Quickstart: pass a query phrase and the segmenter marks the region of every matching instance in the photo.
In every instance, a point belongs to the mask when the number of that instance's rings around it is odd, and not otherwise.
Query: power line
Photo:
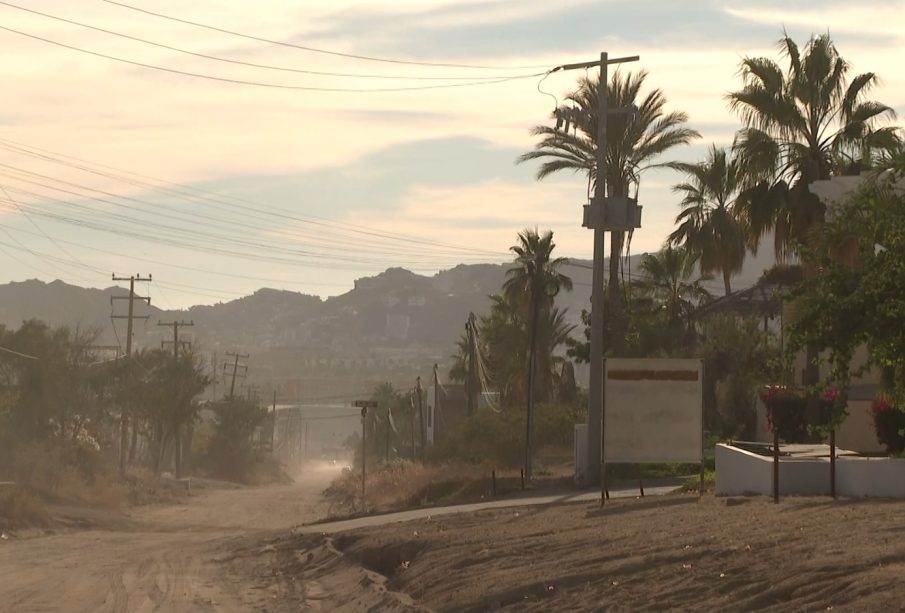
[[[445,81],[490,80],[500,77],[455,76],[388,75],[353,73],[342,73],[327,71],[320,71],[250,62],[201,53],[95,26],[63,17],[42,12],[0,0],[0,4],[11,8],[68,24],[164,49],[209,60],[243,66],[269,70],[313,75],[320,76],[358,78],[402,80]],[[506,75],[520,77],[525,75]]]
[[[128,4],[111,0],[101,0],[107,3],[160,18],[255,41],[316,53],[365,61],[407,65],[423,66],[447,68],[458,68],[488,70],[512,70],[541,68],[544,66],[492,66],[433,62],[385,58],[339,52],[280,41],[242,33],[178,17],[155,12]]]
[[[0,26],[0,30],[4,30],[25,37],[52,45],[109,60],[158,71],[195,78],[239,85],[285,90],[331,92],[340,93],[382,93],[457,88],[481,85],[489,85],[536,77],[545,73],[540,73],[447,84],[386,88],[345,88],[304,86],[244,80],[180,70],[123,58],[67,44],[4,26]]]
[[[80,264],[86,266],[67,250],[62,245],[49,235],[27,214],[18,201],[17,201],[10,196],[3,185],[0,185],[0,188],[8,201],[12,203],[41,234],[50,241],[64,254]]]
[[[213,270],[209,269],[187,266],[123,253],[122,256],[136,261],[170,267],[183,270],[227,277],[265,283],[312,286],[346,287],[348,284],[336,283],[324,283],[316,281],[304,282],[282,281],[265,278]],[[94,247],[66,239],[56,239],[60,242],[73,246],[108,255],[122,255],[115,252]],[[36,233],[19,228],[13,228],[0,224],[0,228],[28,234],[38,237]]]
[[[315,216],[301,216],[287,210],[263,205],[254,201],[238,197],[222,195],[202,189],[179,185],[165,180],[85,160],[75,157],[28,145],[0,137],[0,146],[14,152],[136,186],[233,208],[245,215],[252,213],[257,214],[259,218],[266,217],[292,221],[333,231],[347,232],[355,235],[433,247],[441,247],[466,254],[491,256],[496,257],[504,256],[509,257],[510,253],[481,250],[455,244],[424,239],[416,236],[374,230],[366,227]],[[133,179],[73,163],[65,160],[71,160],[136,177],[145,181]],[[360,239],[356,239],[355,246],[360,248],[362,244]]]
[[[213,237],[209,230],[213,225],[229,232],[236,231],[235,223],[240,223],[242,241],[247,235],[247,230],[252,229],[284,236],[294,241],[306,236],[304,232],[294,233],[278,227],[256,225],[245,219],[236,219],[223,223],[221,219],[190,211],[184,212],[180,211],[162,212],[160,204],[98,189],[0,163],[0,168],[6,168],[7,172],[0,171],[0,176],[11,178],[37,187],[99,202],[143,214],[172,219],[181,223],[187,222],[201,225],[208,236]],[[305,237],[305,243],[328,251],[337,251],[347,255],[349,248],[355,247],[357,253],[366,250],[370,253],[394,256],[394,262],[399,255],[419,256],[434,259],[442,256],[467,257],[463,255],[437,251],[431,251],[421,248],[387,247],[383,249],[371,247],[351,239],[329,239],[317,240]],[[95,196],[87,195],[19,176],[7,174],[10,171],[86,191],[137,204],[138,206],[128,205]],[[15,191],[40,199],[49,200],[84,210],[91,210],[84,205],[50,198],[45,195],[11,187]],[[150,225],[162,227],[158,222],[138,221],[126,216],[106,213],[106,215],[125,222],[138,223],[143,227]],[[256,244],[266,249],[275,249],[271,243]],[[153,211],[145,211],[141,206],[153,208]],[[172,232],[172,225],[164,228]],[[204,223],[199,223],[195,218],[201,219]],[[180,228],[184,234],[188,229]],[[346,248],[340,246],[345,241]],[[340,259],[348,259],[344,254]]]

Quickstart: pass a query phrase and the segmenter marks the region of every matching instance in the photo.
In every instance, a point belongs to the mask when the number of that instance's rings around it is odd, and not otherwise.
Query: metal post
[[[779,437],[777,428],[774,423],[773,430],[773,483],[774,503],[778,504],[779,500]]]
[[[830,476],[831,480],[830,487],[831,496],[836,500],[836,442],[835,429],[830,431]]]

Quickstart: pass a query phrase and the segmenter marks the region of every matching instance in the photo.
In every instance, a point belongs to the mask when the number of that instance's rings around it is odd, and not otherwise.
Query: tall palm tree
[[[789,63],[786,72],[771,58],[745,58],[740,66],[744,82],[742,89],[728,94],[729,107],[739,114],[745,125],[739,134],[736,145],[738,152],[765,181],[740,202],[740,212],[744,214],[756,238],[771,230],[775,231],[775,251],[782,260],[789,254],[793,244],[807,241],[811,233],[825,221],[825,206],[807,190],[810,183],[843,173],[857,156],[865,155],[876,146],[887,146],[896,139],[895,128],[875,126],[878,121],[896,115],[887,105],[864,98],[879,79],[871,72],[850,76],[850,65],[839,54],[829,34],[810,38],[803,51],[787,34],[779,42],[780,51]]]
[[[713,145],[706,160],[698,164],[676,163],[671,166],[687,175],[687,181],[674,186],[673,191],[683,195],[680,205],[684,208],[675,220],[678,226],[667,239],[668,244],[681,247],[699,258],[703,273],[721,272],[726,295],[731,294],[731,277],[742,269],[746,251],[746,240],[745,229],[735,210],[736,201],[746,186],[748,178],[741,158]]]
[[[612,114],[607,117],[606,170],[606,186],[611,196],[628,196],[632,187],[637,188],[640,176],[645,170],[659,165],[655,161],[667,151],[679,145],[687,144],[701,135],[685,126],[688,118],[684,112],[665,112],[666,98],[661,89],[654,89],[642,96],[641,91],[648,74],[644,71],[623,73],[616,71],[607,85],[610,108],[636,108],[637,112]],[[589,190],[598,183],[596,161],[599,113],[598,98],[599,78],[580,78],[577,89],[566,97],[577,109],[574,134],[564,133],[548,126],[538,126],[532,131],[540,139],[533,150],[522,155],[517,161],[544,160],[537,172],[538,181],[560,171],[582,172],[588,176]],[[625,242],[625,233],[612,232],[608,281],[608,310],[617,330],[624,328],[619,265]],[[623,335],[616,333],[617,344]]]
[[[567,262],[564,258],[552,259],[552,252],[555,247],[552,230],[541,235],[535,230],[526,229],[518,235],[518,244],[510,248],[516,255],[515,266],[507,271],[507,278],[503,286],[504,295],[513,303],[524,305],[530,313],[528,320],[530,337],[528,348],[527,380],[525,468],[526,476],[530,478],[532,471],[532,457],[531,447],[535,384],[537,369],[536,353],[539,322],[542,316],[549,314],[553,307],[554,299],[561,289],[572,291],[572,280],[557,269]]]
[[[839,161],[857,156],[867,157],[874,147],[887,145],[896,138],[894,127],[875,127],[879,120],[895,117],[894,111],[887,105],[864,98],[879,79],[871,72],[850,76],[851,65],[841,57],[829,35],[811,37],[803,50],[786,34],[779,42],[780,51],[789,64],[786,72],[771,58],[745,58],[740,66],[744,82],[742,89],[728,94],[729,107],[739,114],[745,124],[735,146],[754,172],[764,179],[739,201],[739,210],[751,231],[752,248],[764,233],[773,230],[775,239],[774,248],[778,259],[785,260],[797,244],[809,244],[825,223],[826,206],[808,190],[810,183],[844,173],[850,166]],[[807,349],[804,384],[818,382],[817,349],[812,343]]]
[[[693,340],[694,332],[692,314],[696,307],[710,298],[709,292],[702,285],[710,277],[698,275],[698,256],[687,250],[667,246],[658,253],[644,255],[641,264],[641,271],[644,278],[639,284],[639,289],[651,299],[655,311],[662,313],[669,336],[665,343],[669,347],[686,346]]]

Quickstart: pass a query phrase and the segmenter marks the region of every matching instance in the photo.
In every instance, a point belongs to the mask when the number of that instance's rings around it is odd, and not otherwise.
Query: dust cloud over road
[[[267,554],[258,545],[268,532],[285,530],[295,525],[324,517],[327,509],[320,494],[340,469],[317,465],[291,484],[255,488],[219,489],[201,493],[180,504],[134,510],[124,524],[112,529],[103,528],[0,543],[0,610],[20,613],[58,611],[138,612],[159,610],[180,612],[256,610],[265,607],[271,611],[291,610],[294,599],[282,593],[274,579],[259,572],[259,566],[243,568],[243,559],[234,552],[254,550],[258,559]]]

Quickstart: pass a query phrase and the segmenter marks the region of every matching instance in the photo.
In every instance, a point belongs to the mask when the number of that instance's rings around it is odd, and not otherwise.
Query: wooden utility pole
[[[631,112],[633,109],[610,109],[608,98],[608,65],[637,61],[639,56],[623,57],[610,59],[607,52],[601,52],[599,60],[563,65],[555,68],[552,72],[580,69],[585,70],[598,67],[600,71],[598,90],[598,131],[596,147],[596,171],[595,192],[590,204],[585,206],[583,226],[594,229],[590,351],[590,380],[588,402],[588,421],[587,471],[591,482],[599,477],[601,488],[601,505],[605,499],[604,417],[605,413],[604,356],[604,300],[605,272],[604,268],[606,231],[614,232],[613,243],[617,242],[614,233],[628,231],[640,226],[640,211],[635,203],[623,198],[621,194],[607,196],[606,175],[607,127],[609,114]],[[618,253],[611,257],[620,257]]]
[[[176,321],[166,323],[159,321],[158,326],[172,327],[173,331],[173,341],[174,377],[177,376],[178,369],[179,349],[180,344],[179,337],[179,328],[185,326],[194,326],[194,322]],[[176,478],[182,478],[183,449],[183,442],[181,429],[177,429],[175,433],[176,447]],[[164,451],[163,447],[159,451],[161,461]],[[162,341],[161,346],[165,346],[169,341]],[[191,343],[184,342],[185,346]]]
[[[424,420],[422,388],[420,375],[416,380],[416,388],[418,408],[420,437],[421,455],[422,462],[424,460],[425,454],[425,439]]]
[[[162,341],[161,344],[162,349],[166,345],[172,343],[174,348],[174,360],[178,360],[178,347],[180,346],[179,335],[179,327],[194,326],[194,322],[176,321],[163,323],[159,321],[158,326],[172,327],[173,331],[173,341]],[[182,341],[182,347],[191,346],[191,341]]]
[[[128,300],[128,315],[124,316],[116,315],[111,315],[111,319],[127,319],[126,358],[131,361],[133,331],[134,307],[135,300],[143,300],[150,306],[150,296],[135,296],[135,282],[149,282],[153,280],[150,274],[145,279],[139,275],[127,277],[117,277],[114,273],[112,281],[130,281],[129,296],[111,296],[111,308],[115,300]],[[126,467],[128,440],[128,411],[124,406],[121,410],[120,431],[120,450],[119,465],[120,473],[124,476]],[[151,316],[142,316],[137,318],[147,320]]]
[[[468,351],[467,360],[468,358],[466,384],[466,407],[468,416],[472,416],[476,408],[477,375],[476,354],[476,318],[474,313],[470,313],[466,324]]]
[[[416,458],[415,429],[415,410],[416,410],[414,397],[416,392],[413,390],[410,396],[410,404],[411,408],[410,417],[411,450],[411,458],[413,462]]]
[[[437,436],[440,429],[440,423],[439,418],[440,412],[439,408],[440,404],[440,392],[439,385],[438,364],[435,363],[433,367],[434,399],[433,415],[432,419],[433,435],[433,439],[435,446],[437,443]]]
[[[366,422],[367,412],[369,408],[377,409],[378,405],[377,401],[370,400],[354,401],[353,406],[361,409],[362,429],[362,469],[361,488],[362,510],[366,512],[366,449],[367,427]]]
[[[275,449],[275,434],[277,421],[276,406],[276,398],[277,394],[275,389],[273,392],[272,419],[271,444],[271,457],[274,457]]]
[[[230,374],[231,380],[229,398],[233,398],[235,390],[235,383],[237,376],[243,378],[247,376],[247,366],[239,363],[239,359],[248,359],[250,354],[244,354],[236,352],[226,352],[226,355],[234,358],[233,364],[224,363],[224,373],[226,373],[227,368],[231,367],[232,371]],[[240,376],[238,372],[241,367],[245,371]]]

